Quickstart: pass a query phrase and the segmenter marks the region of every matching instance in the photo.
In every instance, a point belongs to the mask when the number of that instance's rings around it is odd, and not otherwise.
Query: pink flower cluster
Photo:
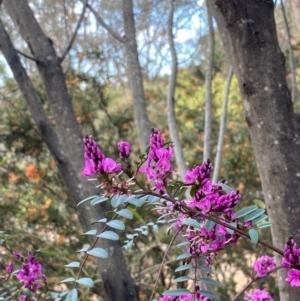
[[[274,300],[270,295],[269,293],[263,290],[256,289],[252,292],[247,294],[245,301],[274,301]]]
[[[120,163],[116,163],[112,158],[108,158],[103,154],[101,150],[97,145],[93,137],[91,136],[86,136],[83,140],[85,147],[85,155],[84,153],[85,161],[85,165],[84,169],[81,174],[83,176],[88,177],[93,175],[97,173],[101,174],[105,174],[118,173],[122,167]],[[124,157],[129,155],[130,149],[130,144],[126,145],[120,142],[119,146],[120,156]]]
[[[254,269],[256,273],[256,277],[261,278],[261,277],[265,277],[268,273],[275,271],[276,267],[275,263],[274,258],[267,255],[265,255],[260,257],[255,261],[254,265]]]
[[[174,152],[172,147],[164,147],[164,140],[162,137],[160,132],[155,128],[153,128],[150,138],[150,147],[148,157],[145,163],[147,163],[141,169],[140,167],[140,172],[146,174],[149,181],[153,182],[154,185],[159,192],[162,193],[164,192],[164,188],[166,184],[165,182],[169,175],[173,172],[173,168],[171,164],[171,160],[174,156]]]
[[[23,262],[21,267],[17,274],[17,279],[21,282],[24,287],[29,289],[33,292],[40,288],[42,285],[42,283],[46,283],[46,278],[42,271],[42,266],[36,259],[33,254],[29,253],[26,258],[17,252],[13,251],[15,252],[13,253],[15,258],[20,260]]]
[[[282,267],[287,268],[291,268],[288,272],[288,277],[286,280],[292,286],[300,287],[300,271],[298,270],[300,267],[300,249],[297,248],[297,245],[292,236],[288,238],[288,240],[284,246],[284,256],[281,263]],[[293,268],[291,267],[296,267],[297,269]]]

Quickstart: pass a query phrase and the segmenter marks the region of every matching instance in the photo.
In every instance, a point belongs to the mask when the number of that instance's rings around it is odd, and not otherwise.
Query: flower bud
[[[121,141],[119,142],[118,143],[119,156],[123,161],[126,158],[128,158],[130,154],[131,148],[131,146],[129,142],[125,141]]]

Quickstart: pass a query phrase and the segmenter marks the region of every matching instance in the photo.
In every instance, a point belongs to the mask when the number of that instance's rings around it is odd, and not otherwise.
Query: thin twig
[[[60,58],[61,63],[65,58],[69,52],[72,47],[73,44],[75,40],[79,29],[83,20],[87,5],[87,1],[89,0],[85,0],[83,3],[83,9],[77,24],[72,36],[64,52]]]
[[[182,228],[181,226],[180,228],[172,238],[165,253],[159,269],[157,278],[153,289],[152,292],[151,296],[149,300],[150,301],[153,299],[158,283],[160,274],[161,274],[162,269],[164,265],[164,263],[171,247],[176,238],[180,232]]]
[[[255,282],[260,279],[262,278],[260,277],[256,277],[252,279],[251,280],[247,285],[246,283],[246,285],[242,290],[233,297],[234,298],[229,301],[237,301],[241,294],[247,289]],[[277,267],[274,271],[268,272],[266,276],[264,278],[270,274],[278,270],[283,267]]]
[[[28,59],[29,59],[35,62],[38,62],[36,59],[20,51],[16,49],[16,52]]]
[[[120,35],[106,23],[105,22],[102,18],[89,3],[87,3],[87,7],[94,15],[97,20],[101,26],[107,30],[112,36],[120,42],[123,43],[125,42],[125,39]]]

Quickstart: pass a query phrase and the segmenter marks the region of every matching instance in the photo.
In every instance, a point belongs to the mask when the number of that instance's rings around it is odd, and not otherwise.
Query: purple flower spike
[[[14,271],[14,262],[10,262],[8,266],[6,267],[6,271],[9,275],[10,274]]]
[[[122,141],[118,142],[118,144],[119,156],[121,160],[125,160],[124,159],[129,157],[131,149],[131,146],[129,142],[125,141]]]
[[[265,255],[260,257],[255,261],[254,265],[254,269],[256,273],[256,277],[264,277],[270,272],[275,271],[276,267],[274,260],[274,258],[267,255]]]

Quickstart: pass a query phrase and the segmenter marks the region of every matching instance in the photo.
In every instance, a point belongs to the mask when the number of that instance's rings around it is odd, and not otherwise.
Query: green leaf
[[[205,265],[200,265],[199,268],[209,273],[212,273],[212,269],[209,267]]]
[[[114,196],[111,200],[111,204],[113,208],[116,208],[125,202],[125,200],[129,197],[126,194],[124,195],[118,196]]]
[[[119,240],[119,235],[116,233],[112,231],[106,231],[98,235],[97,236],[97,237],[111,240]]]
[[[244,216],[256,210],[257,209],[259,208],[255,205],[254,205],[252,206],[251,206],[243,208],[237,212],[235,214],[235,218],[239,218]]]
[[[95,229],[91,229],[93,230],[90,230],[83,234],[81,235],[96,235],[97,234],[97,230]]]
[[[226,230],[229,234],[233,234],[234,232],[235,231],[229,228],[226,228]],[[237,227],[237,223],[233,222],[230,222],[232,223],[227,224],[235,228]]]
[[[176,245],[176,247],[180,247],[183,246],[192,244],[188,241],[183,241],[185,242],[182,242]]]
[[[173,280],[172,283],[175,283],[187,281],[191,279],[189,276],[181,276],[183,277],[179,277]]]
[[[64,266],[66,267],[73,267],[77,268],[80,267],[80,262],[74,261],[76,262],[72,262],[67,265]]]
[[[197,221],[193,219],[187,218],[189,219],[183,219],[182,221],[182,225],[185,225],[192,226],[192,227],[200,229],[201,227],[200,223]]]
[[[217,183],[218,186],[221,186],[223,191],[227,193],[229,193],[234,190],[234,189],[227,185],[223,183]]]
[[[70,291],[69,292],[66,297],[66,300],[64,301],[77,301],[78,297],[78,293],[76,288],[75,288]]]
[[[142,232],[143,235],[148,236],[149,232],[149,231],[146,230]]]
[[[205,229],[208,231],[212,230],[215,224],[215,222],[210,220],[207,220],[206,224],[205,225]]]
[[[178,200],[181,201],[184,197],[187,190],[187,187],[182,187],[179,192],[178,196]]]
[[[78,283],[84,285],[91,288],[92,286],[93,288],[94,283],[92,279],[90,278],[81,278],[75,281]]]
[[[93,199],[99,197],[96,195],[92,196],[91,196],[79,202],[77,205],[78,206],[85,202]]]
[[[125,226],[123,222],[119,220],[113,220],[109,222],[106,224],[112,228],[114,228],[120,230],[124,230],[125,228]]]
[[[224,286],[220,283],[212,279],[208,278],[200,278],[200,281],[206,284],[218,287],[222,287]]]
[[[123,217],[128,219],[132,219],[133,218],[133,214],[130,210],[126,209],[121,209],[121,210],[117,212],[117,214]]]
[[[252,242],[256,244],[258,241],[258,234],[256,230],[254,229],[250,229],[248,233],[249,233],[250,238]]]
[[[154,196],[148,196],[148,201],[151,205],[152,204],[158,201],[159,199],[160,201],[160,197]]]
[[[190,253],[186,253],[179,255],[176,259],[176,260],[180,260],[188,258],[192,256]]]
[[[193,186],[190,191],[190,196],[193,197],[194,197],[197,191],[197,190],[196,186]]]
[[[176,289],[170,290],[163,292],[163,296],[179,296],[187,294],[188,294],[192,293],[188,290],[183,288],[179,289]]]
[[[140,196],[136,196],[136,197],[140,202],[144,203],[146,201],[148,201],[146,200],[150,197],[147,195],[145,195],[141,197]]]
[[[65,279],[61,281],[60,282],[60,283],[73,282],[75,281],[75,278],[74,277],[70,277]]]
[[[264,214],[252,220],[252,225],[254,225],[266,219],[267,217],[268,219],[268,216]]]
[[[143,202],[144,202],[142,198],[141,199],[137,199],[135,195],[132,195],[132,196],[126,199],[126,202],[131,204],[137,207],[138,207],[142,206]]]
[[[157,233],[158,233],[158,229],[159,230],[157,225],[154,225],[153,227],[153,231]]]
[[[273,224],[270,222],[263,222],[265,223],[260,223],[262,224],[258,225],[258,228],[266,228],[271,226]]]
[[[200,290],[200,294],[206,297],[208,297],[216,300],[220,300],[220,297],[216,294],[212,292],[205,290]]]
[[[266,205],[265,204],[262,200],[258,199],[254,199],[253,202],[254,204],[258,206],[258,207],[262,209],[266,209]]]
[[[101,258],[108,258],[108,254],[106,250],[103,249],[98,247],[99,248],[95,248],[87,252],[88,255],[89,253],[89,255]]]
[[[103,202],[107,200],[108,200],[108,198],[103,196],[101,196],[96,198],[95,198],[92,200],[90,204],[94,206],[95,205]]]
[[[253,212],[245,216],[244,221],[245,222],[252,220],[258,217],[264,213],[265,211],[265,209],[258,209]]]
[[[187,270],[193,267],[192,264],[184,264],[186,265],[179,266],[175,271],[175,272],[179,272],[182,271]]]

